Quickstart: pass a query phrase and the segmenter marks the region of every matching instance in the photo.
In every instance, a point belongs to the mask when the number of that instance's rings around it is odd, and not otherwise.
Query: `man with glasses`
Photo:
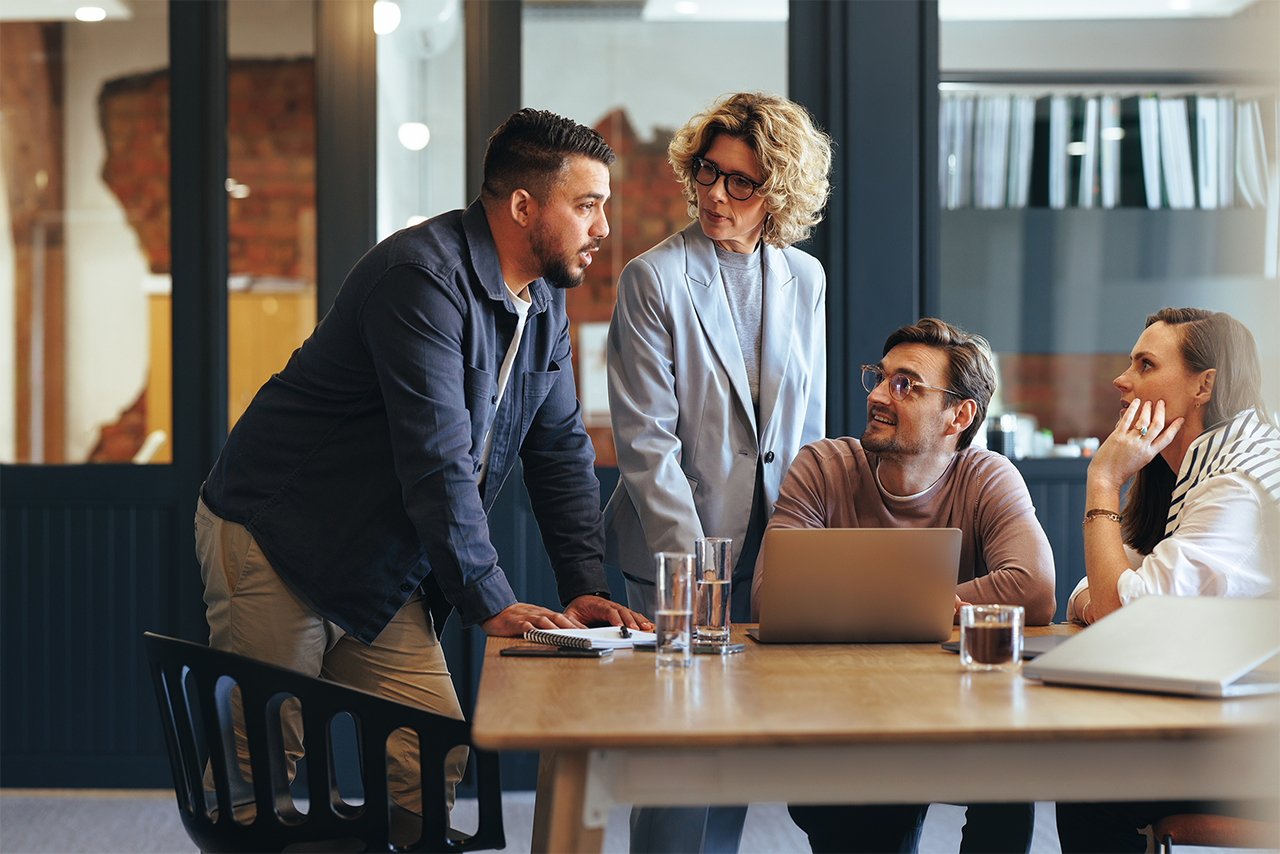
[[[880,363],[862,367],[863,386],[868,390],[867,427],[861,438],[823,439],[801,448],[783,481],[768,528],[953,527],[963,530],[956,603],[998,603],[1024,606],[1027,625],[1048,625],[1055,611],[1053,555],[1021,475],[1009,460],[996,453],[970,447],[996,386],[996,373],[986,340],[927,317],[888,336]],[[916,850],[927,804],[789,807],[793,819],[808,834],[813,851],[888,852]],[[1033,822],[1032,804],[992,804],[969,807],[961,851],[1024,852],[1029,849]],[[758,618],[763,566],[758,563],[752,589],[753,615]]]

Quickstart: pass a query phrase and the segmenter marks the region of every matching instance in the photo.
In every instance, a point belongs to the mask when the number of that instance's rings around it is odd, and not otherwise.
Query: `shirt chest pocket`
[[[555,361],[550,361],[548,370],[539,372],[535,371],[526,372],[523,376],[524,385],[522,398],[523,406],[521,435],[525,434],[528,430],[536,413],[551,392],[560,376],[561,372],[559,366]]]

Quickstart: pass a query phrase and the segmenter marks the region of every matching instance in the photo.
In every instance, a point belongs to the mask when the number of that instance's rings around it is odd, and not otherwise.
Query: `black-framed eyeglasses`
[[[739,173],[729,173],[723,172],[714,164],[700,157],[694,156],[692,160],[693,174],[694,178],[700,185],[710,187],[714,186],[721,176],[724,176],[726,191],[731,198],[740,201],[747,201],[763,186],[763,182],[757,182]]]
[[[932,386],[911,378],[903,373],[899,372],[887,377],[889,383],[888,390],[891,396],[897,400],[902,401],[908,397],[913,389],[920,388],[951,394],[963,399],[963,395],[948,389]],[[887,379],[885,372],[878,366],[863,365],[862,370],[862,384],[868,395]]]

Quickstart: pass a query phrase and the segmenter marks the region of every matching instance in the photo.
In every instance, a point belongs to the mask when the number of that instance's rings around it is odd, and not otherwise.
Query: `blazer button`
[[[775,455],[771,450],[764,455],[764,463],[773,463]]]
[[[407,582],[400,585],[400,590],[403,592],[408,592],[412,590],[414,586],[410,583]]]
[[[498,398],[496,394],[491,397],[491,403],[495,404],[498,402]]]

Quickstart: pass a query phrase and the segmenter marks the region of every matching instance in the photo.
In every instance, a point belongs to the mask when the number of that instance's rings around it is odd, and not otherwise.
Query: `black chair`
[[[461,851],[505,847],[497,754],[473,749],[479,804],[479,828],[469,837],[450,829],[445,796],[445,755],[457,745],[470,746],[470,725],[364,692],[181,640],[145,633],[145,641],[160,710],[182,820],[191,839],[205,852],[339,851]],[[396,806],[389,797],[386,778],[387,737],[402,727],[417,734],[422,770],[422,817]],[[339,792],[333,737],[335,719],[346,714],[354,724],[363,802],[347,802]],[[281,725],[281,706],[292,696],[301,703],[305,756],[295,789],[305,785],[307,812],[301,812],[290,789]],[[243,704],[252,783],[246,782],[240,772],[232,721],[232,688],[237,686]]]

